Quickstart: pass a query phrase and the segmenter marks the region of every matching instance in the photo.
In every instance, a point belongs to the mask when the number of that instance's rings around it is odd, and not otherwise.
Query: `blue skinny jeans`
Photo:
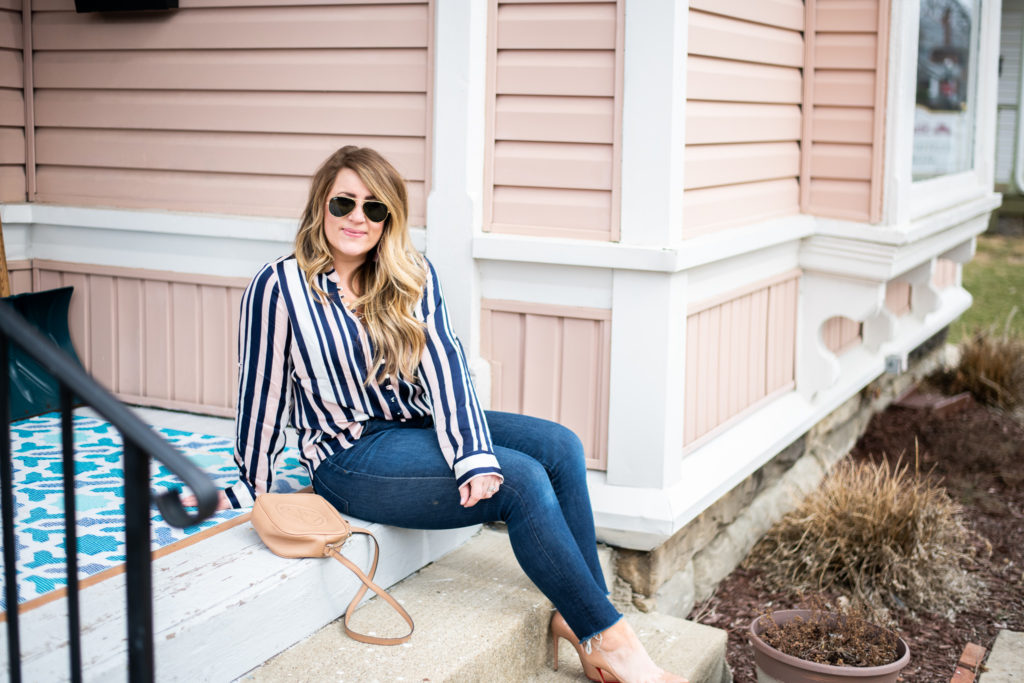
[[[408,528],[445,529],[498,521],[505,521],[514,554],[525,573],[561,613],[582,642],[615,624],[622,616],[608,600],[608,592],[598,559],[592,510],[587,486],[583,447],[574,433],[555,422],[514,414],[490,411],[485,412],[504,480],[497,494],[469,508],[462,507],[454,477],[442,455],[430,417],[406,421],[371,420],[354,446],[338,451],[319,464],[313,476],[313,488],[343,513],[368,521]]]

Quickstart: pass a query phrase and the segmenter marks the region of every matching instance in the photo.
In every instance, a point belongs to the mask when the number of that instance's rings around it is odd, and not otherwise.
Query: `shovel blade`
[[[10,420],[15,421],[59,409],[60,394],[56,380],[21,348],[11,344],[9,354],[10,400]],[[68,316],[73,288],[69,287],[15,295],[4,299],[18,311],[27,321],[81,365],[71,341],[68,323]]]

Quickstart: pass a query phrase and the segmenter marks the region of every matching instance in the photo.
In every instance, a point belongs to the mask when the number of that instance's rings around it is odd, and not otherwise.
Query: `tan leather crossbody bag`
[[[367,530],[351,526],[327,500],[315,493],[300,493],[278,494],[266,493],[256,498],[251,517],[252,525],[268,548],[277,555],[291,558],[324,557],[332,555],[359,577],[363,584],[349,604],[344,617],[344,628],[350,637],[360,642],[384,645],[395,645],[408,641],[414,630],[413,620],[403,607],[383,589],[373,582],[379,555],[379,545],[374,535]],[[396,610],[409,626],[409,633],[399,637],[377,637],[359,633],[349,628],[349,620],[368,588],[372,590]],[[353,533],[368,535],[373,542],[373,560],[368,572],[364,574],[356,565],[342,555],[339,550]]]

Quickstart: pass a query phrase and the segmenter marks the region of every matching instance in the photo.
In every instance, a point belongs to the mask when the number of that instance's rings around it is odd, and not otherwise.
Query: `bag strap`
[[[403,643],[409,640],[414,630],[414,624],[412,618],[402,606],[390,595],[373,581],[378,562],[379,552],[379,545],[377,540],[371,532],[361,528],[351,527],[351,532],[367,535],[372,539],[374,550],[373,559],[367,575],[362,572],[356,565],[341,554],[336,546],[328,546],[328,549],[338,561],[351,570],[363,583],[349,604],[344,617],[344,626],[348,636],[358,641],[370,644],[385,645],[395,645]],[[368,588],[372,590],[389,604],[406,622],[409,626],[409,631],[406,635],[398,637],[380,637],[367,635],[357,632],[350,628],[349,621]]]

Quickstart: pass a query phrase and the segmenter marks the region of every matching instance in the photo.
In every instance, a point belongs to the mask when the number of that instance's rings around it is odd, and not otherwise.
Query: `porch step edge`
[[[505,533],[485,527],[466,544],[397,584],[389,591],[416,619],[416,632],[408,643],[392,647],[366,645],[347,638],[339,619],[237,680],[270,683],[282,681],[324,680],[367,683],[401,681],[456,682],[506,680],[545,682],[584,680],[579,662],[570,649],[562,650],[560,672],[552,672],[548,625],[552,606],[519,569]],[[727,683],[731,680],[725,662],[726,632],[666,615],[630,613],[627,617],[657,661],[688,676],[693,683]],[[357,630],[378,635],[400,634],[404,624],[382,600],[372,599],[357,612],[352,625]]]

